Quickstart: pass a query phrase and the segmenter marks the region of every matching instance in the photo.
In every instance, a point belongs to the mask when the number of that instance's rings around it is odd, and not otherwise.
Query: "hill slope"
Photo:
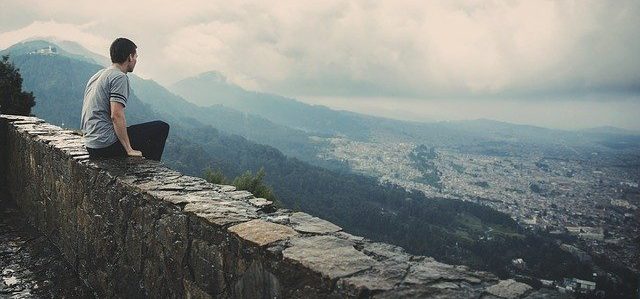
[[[576,131],[557,130],[527,125],[519,125],[483,119],[467,121],[424,123],[396,120],[343,111],[336,111],[323,106],[311,105],[286,97],[265,93],[246,90],[229,82],[221,73],[209,72],[190,78],[184,79],[171,86],[171,90],[192,102],[202,105],[223,105],[239,111],[261,116],[272,122],[314,134],[341,136],[356,141],[387,143],[404,142],[440,147],[446,147],[461,151],[489,155],[526,155],[533,152],[540,155],[557,158],[574,155],[585,158],[594,151],[623,150],[640,147],[640,138],[636,132],[614,128]]]

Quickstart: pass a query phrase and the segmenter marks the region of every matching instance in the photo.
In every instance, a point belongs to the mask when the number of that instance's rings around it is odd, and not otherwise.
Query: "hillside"
[[[261,116],[276,123],[314,134],[329,135],[340,135],[359,140],[366,140],[372,137],[370,130],[359,118],[357,114],[349,112],[332,110],[323,106],[313,106],[288,98],[271,94],[248,91],[228,82],[222,74],[215,72],[208,72],[192,78],[188,78],[178,82],[171,87],[172,91],[186,99],[201,106],[222,105],[241,111]]]
[[[130,75],[131,83],[135,93],[156,111],[164,114],[173,116],[187,123],[195,121],[212,126],[229,133],[239,135],[257,143],[268,145],[276,148],[289,156],[295,157],[313,164],[338,170],[346,170],[345,166],[336,161],[319,160],[315,157],[323,145],[322,142],[314,142],[309,138],[313,135],[306,132],[273,122],[262,117],[247,112],[243,112],[221,105],[217,105],[204,107],[193,104],[174,94],[152,80],[142,79],[134,75]]]
[[[496,156],[513,155],[524,156],[534,153],[549,157],[562,159],[574,155],[586,159],[593,151],[617,151],[640,147],[640,139],[637,132],[615,128],[598,128],[590,130],[570,131],[544,128],[528,125],[520,125],[484,119],[465,121],[451,121],[426,123],[397,120],[371,116],[350,112],[333,110],[323,106],[311,105],[289,98],[277,95],[246,90],[230,82],[219,72],[207,72],[194,77],[184,79],[171,86],[171,90],[187,100],[202,106],[221,105],[240,111],[260,116],[272,122],[314,134],[337,136],[356,141],[383,143],[392,143],[403,142],[447,148],[462,152]]]

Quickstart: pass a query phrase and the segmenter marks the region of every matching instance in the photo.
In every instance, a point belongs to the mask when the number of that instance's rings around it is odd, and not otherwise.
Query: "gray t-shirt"
[[[116,67],[112,66],[101,70],[91,77],[87,84],[84,95],[81,122],[81,128],[83,133],[85,146],[96,149],[108,147],[118,141],[111,118],[110,102],[118,102],[125,106],[129,95],[129,80],[126,74]]]

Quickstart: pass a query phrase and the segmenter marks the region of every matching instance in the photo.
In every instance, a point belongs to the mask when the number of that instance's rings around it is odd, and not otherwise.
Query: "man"
[[[81,125],[85,145],[91,158],[102,158],[136,156],[143,156],[150,159],[160,161],[169,129],[169,125],[161,121],[150,122],[126,127],[125,108],[130,95],[129,80],[126,74],[133,71],[137,62],[137,47],[131,40],[124,38],[118,38],[111,44],[110,51],[112,66],[99,71],[89,79],[85,90],[82,110]]]

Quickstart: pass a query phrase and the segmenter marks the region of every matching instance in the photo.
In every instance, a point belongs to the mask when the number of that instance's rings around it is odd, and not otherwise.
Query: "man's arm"
[[[130,144],[130,142],[127,131],[126,120],[124,110],[124,105],[118,102],[110,101],[111,117],[114,127],[115,132],[119,140],[123,146],[129,156],[142,156],[141,152],[133,149]]]

